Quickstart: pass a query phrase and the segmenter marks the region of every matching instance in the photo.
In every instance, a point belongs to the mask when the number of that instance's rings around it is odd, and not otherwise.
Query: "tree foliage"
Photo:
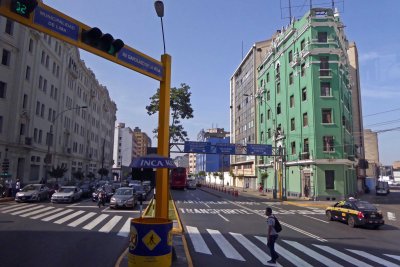
[[[75,179],[79,181],[83,180],[84,176],[84,173],[81,171],[79,170],[77,171],[72,174],[74,178]]]
[[[53,166],[51,171],[49,171],[49,175],[54,178],[56,178],[56,182],[58,183],[58,179],[63,177],[65,173],[66,173],[68,169],[64,166],[59,166],[59,164],[56,168]]]
[[[102,176],[103,178],[103,176],[107,176],[109,172],[109,170],[105,168],[101,168],[98,170],[98,174]]]
[[[171,112],[170,137],[170,141],[175,142],[183,141],[187,140],[187,132],[185,131],[181,121],[183,119],[188,119],[193,118],[193,111],[192,106],[190,101],[191,97],[190,87],[184,83],[182,83],[179,88],[173,87],[170,92],[170,108]],[[159,112],[159,105],[160,89],[156,90],[158,91],[149,99],[151,100],[150,105],[146,106],[147,114],[152,115]],[[152,131],[157,137],[158,130],[157,128]]]
[[[95,178],[95,174],[93,172],[89,172],[87,175],[87,176],[91,181]]]

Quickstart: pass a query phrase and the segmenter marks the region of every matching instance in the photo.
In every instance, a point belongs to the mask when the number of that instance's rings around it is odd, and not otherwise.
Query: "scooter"
[[[98,202],[97,202],[99,209],[101,206],[102,204],[104,208],[105,207],[106,197],[105,198],[105,193],[99,193],[98,198]]]

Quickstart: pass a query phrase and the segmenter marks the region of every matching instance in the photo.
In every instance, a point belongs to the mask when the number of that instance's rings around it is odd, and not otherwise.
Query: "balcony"
[[[303,152],[301,153],[300,154],[300,158],[298,159],[302,160],[305,160],[310,159],[310,155],[309,152]]]
[[[332,77],[331,70],[332,69],[320,69],[319,72],[320,78],[330,78]]]
[[[75,64],[70,63],[68,69],[72,77],[76,79],[79,77],[79,72],[78,74],[77,68]]]

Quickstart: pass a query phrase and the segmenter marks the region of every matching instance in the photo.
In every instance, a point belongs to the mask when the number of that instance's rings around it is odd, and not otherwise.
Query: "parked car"
[[[134,184],[130,184],[130,187],[134,189],[139,199],[139,196],[141,196],[143,201],[145,201],[147,197],[147,193],[142,185]]]
[[[49,197],[48,187],[42,184],[29,184],[24,187],[18,192],[16,194],[15,201],[17,202],[32,201],[39,201],[46,199],[50,198]]]
[[[85,184],[81,184],[79,187],[82,191],[82,197],[87,197],[91,196],[92,191],[91,187],[89,183],[83,183]]]
[[[114,194],[111,198],[110,201],[110,207],[111,209],[120,207],[123,208],[134,208],[137,204],[138,199],[136,194],[135,189],[134,189],[130,187],[121,187],[116,190]]]
[[[390,193],[389,185],[388,182],[384,181],[377,181],[376,188],[375,187],[376,191],[376,195],[386,195]]]
[[[80,199],[82,194],[82,190],[76,186],[63,186],[56,192],[55,192],[51,198],[51,203],[66,202],[71,203],[75,201]]]

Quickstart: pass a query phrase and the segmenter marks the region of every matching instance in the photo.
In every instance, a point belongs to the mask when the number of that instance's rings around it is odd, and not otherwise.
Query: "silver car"
[[[130,187],[119,187],[115,192],[110,201],[110,208],[116,208],[120,207],[129,208],[134,208],[137,204],[137,197],[136,193],[134,189]]]
[[[71,203],[75,201],[80,199],[82,194],[82,190],[76,186],[63,186],[59,188],[59,190],[54,193],[51,198],[51,202],[53,203],[64,202]]]
[[[15,202],[36,201],[40,202],[39,201],[50,198],[49,197],[49,191],[47,187],[45,185],[41,184],[31,184],[27,185],[18,192],[16,193]]]

